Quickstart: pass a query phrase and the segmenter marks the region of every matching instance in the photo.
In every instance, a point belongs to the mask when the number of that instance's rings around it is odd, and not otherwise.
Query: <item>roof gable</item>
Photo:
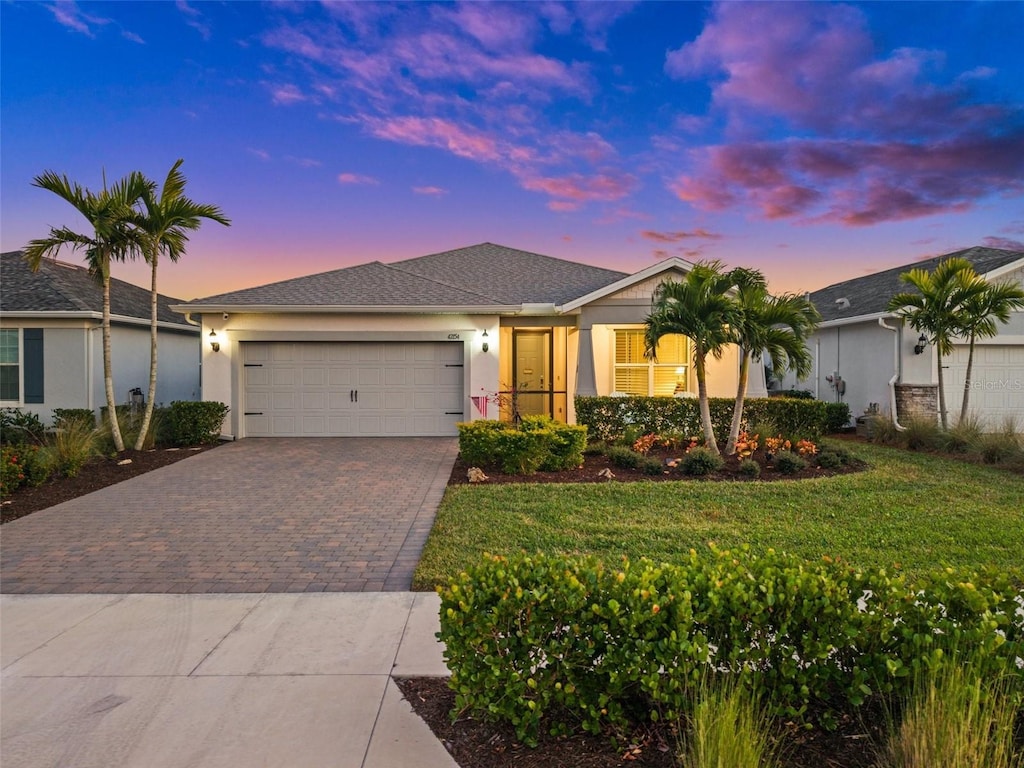
[[[587,294],[577,296],[560,307],[563,312],[575,310],[584,305],[603,298],[611,297],[616,294],[623,294],[628,295],[630,291],[637,289],[643,290],[647,282],[654,281],[659,284],[674,274],[684,274],[692,270],[695,264],[676,257],[672,257],[659,262],[645,269],[635,273],[623,276],[617,281],[601,286]]]
[[[836,321],[865,316],[883,314],[891,297],[897,293],[912,288],[900,279],[900,275],[915,267],[931,271],[941,262],[952,257],[961,257],[971,262],[979,274],[984,275],[1003,268],[1017,261],[1024,261],[1024,251],[1012,251],[979,247],[973,247],[831,285],[810,294],[810,298],[820,313],[824,322]]]
[[[102,288],[84,266],[48,259],[41,260],[38,271],[33,272],[19,250],[0,254],[0,312],[43,312],[102,313]],[[111,315],[136,318],[148,321],[150,317],[151,295],[148,290],[112,277],[111,284]],[[182,325],[182,317],[169,309],[169,304],[178,303],[178,299],[158,294],[158,321]]]

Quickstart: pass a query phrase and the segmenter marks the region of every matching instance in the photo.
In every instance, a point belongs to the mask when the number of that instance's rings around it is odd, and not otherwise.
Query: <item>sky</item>
[[[634,273],[670,256],[761,269],[775,292],[812,290],[853,277],[976,245],[1024,249],[1024,2],[718,3],[662,2],[375,3],[251,2],[5,2],[0,3],[0,242],[6,252],[63,225],[88,231],[88,225],[64,200],[31,185],[34,176],[51,169],[93,189],[137,169],[160,183],[176,159],[183,158],[189,198],[220,206],[233,225],[205,224],[178,263],[161,265],[160,292],[186,300],[376,260],[390,262],[486,241]],[[148,286],[145,264],[117,265],[114,276]],[[60,259],[80,263],[80,254],[64,251]]]

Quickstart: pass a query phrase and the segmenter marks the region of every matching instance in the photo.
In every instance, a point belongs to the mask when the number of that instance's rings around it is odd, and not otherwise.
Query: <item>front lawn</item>
[[[1024,548],[1024,477],[999,469],[879,446],[858,444],[849,446],[852,453],[873,466],[866,472],[829,478],[779,482],[662,482],[453,486],[448,489],[414,578],[413,589],[428,590],[446,582],[485,551],[501,555],[518,551],[593,554],[611,561],[624,556],[676,563],[691,549],[705,550],[710,541],[725,549],[746,543],[759,551],[771,548],[815,559],[828,554],[859,565],[900,566],[908,575],[937,565],[1021,567]]]

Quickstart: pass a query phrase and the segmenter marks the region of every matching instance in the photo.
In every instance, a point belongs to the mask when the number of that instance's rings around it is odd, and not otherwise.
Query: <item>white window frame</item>
[[[660,360],[656,362],[649,360],[639,362],[619,363],[617,355],[618,347],[618,336],[619,332],[644,334],[644,326],[617,326],[613,328],[611,351],[611,382],[613,391],[618,392],[616,374],[621,369],[647,369],[647,390],[645,394],[639,396],[671,396],[679,391],[689,391],[692,348],[692,342],[685,336],[684,361],[668,361]],[[654,395],[656,388],[655,370],[671,369],[674,377],[681,377],[684,382],[682,389],[672,393],[663,393],[659,395]]]
[[[23,405],[24,391],[24,360],[23,337],[22,329],[20,328],[0,328],[0,333],[12,332],[16,334],[17,344],[17,363],[0,363],[4,367],[12,366],[17,368],[18,398],[13,400],[0,400],[0,404],[4,407],[20,407]]]

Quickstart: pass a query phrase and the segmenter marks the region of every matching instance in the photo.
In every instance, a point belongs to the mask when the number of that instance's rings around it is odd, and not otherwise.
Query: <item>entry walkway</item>
[[[213,593],[407,591],[459,448],[455,438],[255,438],[238,441],[9,523],[0,531],[0,588],[5,593]]]

